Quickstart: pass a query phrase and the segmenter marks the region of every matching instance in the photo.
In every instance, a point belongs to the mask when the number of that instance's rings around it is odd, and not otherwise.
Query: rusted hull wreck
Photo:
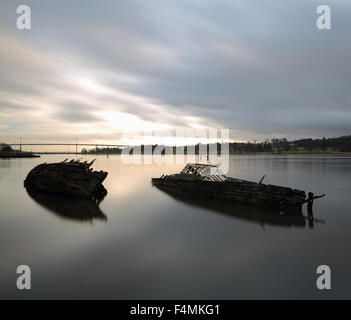
[[[257,206],[273,209],[286,212],[301,212],[303,204],[306,202],[306,194],[304,191],[283,187],[253,182],[227,177],[217,170],[215,173],[212,168],[213,174],[202,174],[203,170],[196,171],[199,166],[202,168],[214,167],[204,165],[189,165],[196,170],[189,171],[186,166],[180,174],[164,176],[160,178],[153,178],[152,183],[159,188],[169,192],[176,193],[190,197],[203,197],[216,200],[248,205]]]
[[[94,171],[90,168],[94,161],[89,163],[85,162],[75,161],[65,162],[49,164],[43,164],[39,165],[30,171],[25,181],[25,187],[30,188],[34,188],[39,191],[50,192],[61,194],[74,197],[85,198],[99,198],[104,196],[108,193],[102,184],[109,173],[102,171],[98,172]]]

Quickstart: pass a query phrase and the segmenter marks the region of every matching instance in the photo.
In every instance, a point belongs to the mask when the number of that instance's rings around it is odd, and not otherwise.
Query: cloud
[[[82,104],[75,102],[69,102],[64,104],[60,104],[60,106],[58,109],[57,113],[54,115],[57,117],[55,118],[64,122],[73,123],[81,123],[98,122],[102,120],[102,119],[96,116],[94,116],[92,112],[93,110],[92,108],[84,104]]]
[[[335,136],[350,133],[351,110],[350,105],[351,45],[349,41],[351,5],[346,1],[325,1],[332,9],[332,30],[325,32],[316,29],[316,9],[320,1],[287,0],[281,3],[273,0],[203,1],[188,0],[170,1],[138,1],[118,2],[106,0],[99,2],[73,1],[45,2],[34,0],[28,2],[32,9],[32,30],[23,32],[14,29],[16,2],[4,0],[0,16],[0,67],[0,123],[10,123],[12,132],[47,135],[58,126],[60,135],[78,134],[111,138],[130,126],[145,128],[154,122],[154,128],[205,127],[230,128],[232,137],[238,139],[262,139],[269,137]],[[114,122],[105,116],[110,114],[119,115],[124,122],[114,118]],[[1,93],[6,96],[6,101],[1,98]],[[35,123],[43,124],[35,129]]]

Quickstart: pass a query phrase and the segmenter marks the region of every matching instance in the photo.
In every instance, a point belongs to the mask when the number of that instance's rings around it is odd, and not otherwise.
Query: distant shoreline
[[[14,159],[31,158],[38,158],[41,156],[31,153],[0,153],[0,159]]]
[[[351,152],[244,152],[240,153],[228,153],[231,155],[248,155],[252,154],[257,155],[263,154],[268,155],[351,155]]]
[[[347,155],[351,156],[351,152],[240,152],[242,153],[236,152],[230,152],[229,155]],[[100,155],[104,156],[109,155],[109,156],[116,155],[120,155],[122,154],[106,153],[85,153],[57,152],[52,152],[54,153],[46,152],[37,152],[34,154],[39,155],[70,155],[72,156],[77,155],[82,156],[86,156],[91,155],[89,156]],[[153,155],[149,153],[144,153],[146,154],[141,154],[144,155]],[[163,156],[166,154],[158,154]],[[195,154],[195,156],[199,156],[199,154]],[[185,152],[184,155],[188,155]],[[207,156],[205,155],[200,155],[203,156]],[[172,154],[175,155],[177,154]],[[189,154],[192,155],[194,154]],[[0,157],[1,159],[1,154]]]

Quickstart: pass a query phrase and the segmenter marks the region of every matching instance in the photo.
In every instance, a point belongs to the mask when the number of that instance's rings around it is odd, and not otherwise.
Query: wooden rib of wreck
[[[34,188],[39,191],[50,192],[81,198],[92,198],[97,199],[106,195],[107,191],[102,184],[109,173],[102,171],[98,172],[93,170],[91,167],[95,160],[91,161],[90,163],[72,160],[68,163],[66,158],[64,162],[48,164],[44,163],[39,165],[30,171],[25,181],[25,188]]]
[[[170,192],[186,195],[190,197],[198,196],[223,201],[229,201],[240,204],[259,206],[286,212],[301,212],[303,204],[307,202],[312,203],[314,199],[320,198],[321,196],[316,197],[310,192],[307,200],[305,191],[272,185],[262,184],[263,177],[259,183],[228,177],[223,174],[217,166],[201,164],[187,164],[183,170],[178,174],[163,176],[159,178],[153,178],[152,183],[160,189]]]

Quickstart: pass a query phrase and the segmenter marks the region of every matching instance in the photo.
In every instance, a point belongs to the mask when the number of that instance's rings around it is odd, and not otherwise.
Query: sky
[[[132,136],[145,131],[154,133],[158,137],[170,137],[179,129],[230,129],[230,139],[240,141],[277,138],[330,137],[351,134],[351,1],[345,0],[221,0],[217,1],[203,0],[106,0],[96,1],[2,0],[0,6],[0,141],[15,143],[22,137],[24,142],[75,142],[76,138],[85,143],[123,143],[128,135]],[[323,4],[331,7],[331,30],[320,30],[316,28],[317,7]],[[31,30],[18,30],[16,7],[23,4],[31,8]]]

